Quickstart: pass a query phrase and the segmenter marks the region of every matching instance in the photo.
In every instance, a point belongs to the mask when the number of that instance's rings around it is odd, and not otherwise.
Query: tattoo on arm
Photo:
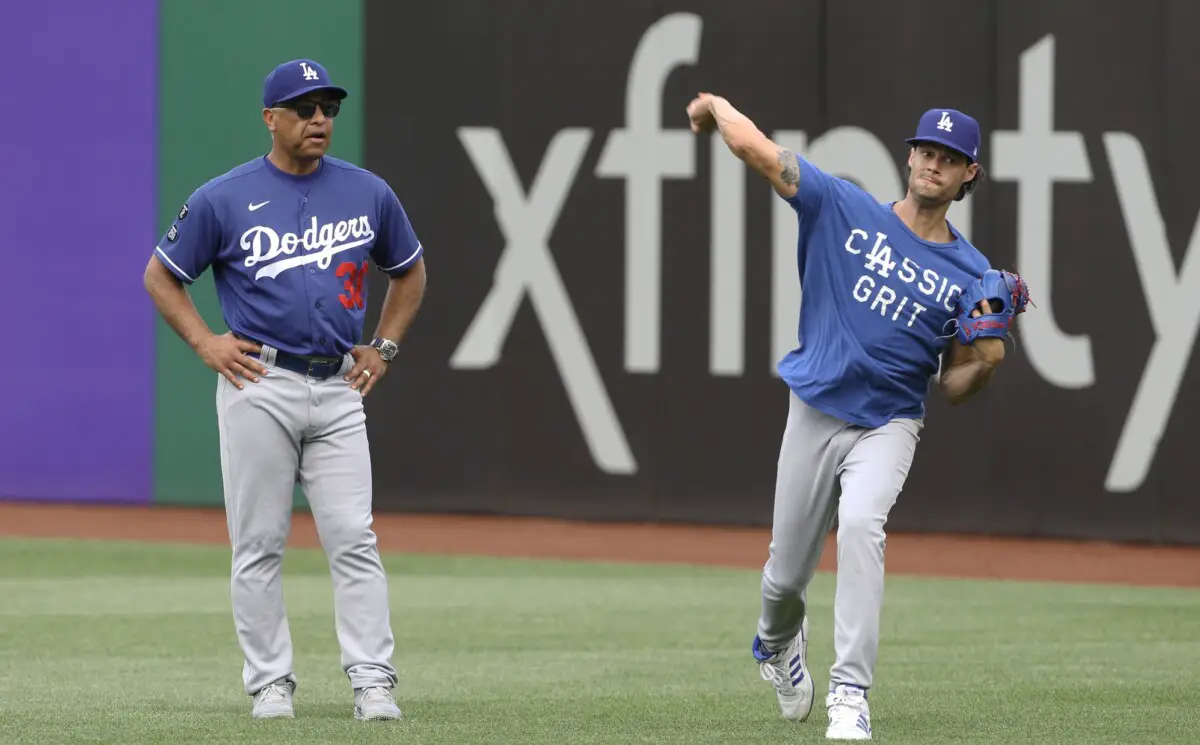
[[[794,153],[789,149],[784,148],[779,151],[777,161],[782,168],[781,175],[781,180],[784,184],[795,185],[799,183],[800,177],[800,171],[798,162]]]

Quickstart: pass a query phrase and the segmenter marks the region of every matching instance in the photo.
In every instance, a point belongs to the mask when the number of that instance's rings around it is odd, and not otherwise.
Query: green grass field
[[[251,721],[230,616],[227,549],[67,541],[0,540],[0,743],[372,743],[769,743],[824,742],[825,713],[819,702],[807,724],[781,721],[770,685],[760,680],[748,652],[758,610],[758,572],[685,567],[387,556],[402,683],[396,691],[406,719],[397,723],[353,722],[349,687],[339,668],[329,576],[320,552],[294,550],[285,559],[285,586],[300,678],[295,721]],[[1194,693],[1200,689],[1200,591],[931,580],[889,577],[882,648],[872,708],[877,743],[1195,743],[1200,720]],[[827,682],[831,653],[832,577],[821,574],[812,591],[814,641],[809,660],[821,691]]]

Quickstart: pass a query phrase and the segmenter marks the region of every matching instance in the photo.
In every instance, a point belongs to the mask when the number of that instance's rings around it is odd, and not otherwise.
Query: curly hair
[[[953,201],[960,201],[973,192],[986,178],[986,172],[982,164],[978,164],[978,168],[975,176],[970,180],[963,183]]]

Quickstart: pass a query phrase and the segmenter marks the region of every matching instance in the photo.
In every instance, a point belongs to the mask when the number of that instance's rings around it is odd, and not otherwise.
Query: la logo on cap
[[[949,112],[942,112],[941,117],[937,125],[938,129],[949,132],[952,131],[954,124],[948,113]]]

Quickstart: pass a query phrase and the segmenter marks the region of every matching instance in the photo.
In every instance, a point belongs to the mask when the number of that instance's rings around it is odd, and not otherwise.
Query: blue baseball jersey
[[[880,203],[857,185],[826,173],[801,157],[798,194],[786,200],[797,212],[799,223],[797,259],[802,292],[797,346],[778,363],[779,374],[798,397],[814,408],[853,424],[875,428],[894,418],[923,418],[931,378],[939,370],[939,359],[953,335],[956,299],[968,282],[980,277],[990,266],[985,257],[952,226],[953,242],[936,244],[917,237],[893,211],[891,203]]]
[[[361,341],[368,290],[365,278],[372,263],[392,277],[404,274],[423,254],[423,249],[397,196],[383,180],[371,172],[336,158],[324,157],[315,173],[299,177],[282,171],[263,156],[236,167],[194,190],[155,249],[155,254],[177,278],[189,285],[210,267],[224,320],[230,331],[292,354],[339,357]]]

